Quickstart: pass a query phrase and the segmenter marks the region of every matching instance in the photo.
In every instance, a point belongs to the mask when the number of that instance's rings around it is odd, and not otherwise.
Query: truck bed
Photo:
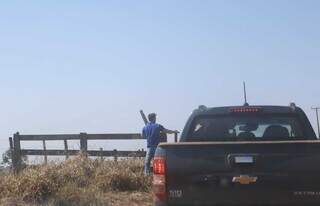
[[[173,144],[160,144],[158,152],[165,151],[167,178],[168,205],[198,205],[227,204],[247,205],[254,204],[282,204],[299,205],[314,204],[318,205],[320,201],[320,163],[320,141],[314,140],[308,140],[304,141],[289,141],[275,142],[271,141],[259,142],[260,141],[248,142],[185,142]],[[256,178],[256,182],[246,183],[241,183],[236,181],[236,177],[240,179],[244,177]],[[252,158],[251,161],[242,161],[246,158]],[[235,162],[236,158],[240,159],[241,161]]]

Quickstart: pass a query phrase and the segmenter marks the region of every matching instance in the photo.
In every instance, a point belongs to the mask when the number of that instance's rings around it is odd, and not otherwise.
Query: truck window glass
[[[254,140],[291,140],[300,139],[304,136],[300,125],[298,119],[294,116],[274,116],[267,115],[259,116],[255,115],[235,116],[228,115],[224,116],[209,116],[199,117],[195,119],[191,128],[189,135],[188,141],[226,141],[230,140],[232,141],[237,140],[241,141]]]

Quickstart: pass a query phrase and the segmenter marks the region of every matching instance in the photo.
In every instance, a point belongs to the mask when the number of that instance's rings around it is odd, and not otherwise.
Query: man
[[[151,161],[154,157],[155,151],[160,141],[161,135],[159,134],[164,133],[170,134],[177,133],[179,132],[166,129],[161,125],[156,123],[156,114],[152,113],[148,115],[148,117],[149,123],[144,127],[142,132],[142,136],[147,139],[147,152],[145,160],[145,169],[144,171],[147,176],[151,173],[150,168]]]

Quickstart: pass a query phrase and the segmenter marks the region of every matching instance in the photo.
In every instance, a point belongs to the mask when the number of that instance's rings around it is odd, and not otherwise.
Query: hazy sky
[[[230,1],[172,1],[129,1],[1,1],[0,6],[0,88],[1,99],[0,139],[5,140],[2,144],[7,144],[7,138],[16,131],[23,133],[69,133],[140,132],[143,125],[138,112],[141,108],[147,112],[157,112],[161,123],[169,128],[181,130],[191,111],[200,104],[211,106],[236,105],[243,104],[242,91],[242,80],[247,81],[249,104],[264,104],[287,105],[293,100],[306,111],[315,126],[315,119],[310,107],[320,105],[319,95],[320,57],[320,1],[281,0],[255,1],[238,0]]]

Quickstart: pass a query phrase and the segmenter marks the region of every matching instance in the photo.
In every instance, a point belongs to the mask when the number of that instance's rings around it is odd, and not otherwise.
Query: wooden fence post
[[[48,161],[47,156],[46,144],[45,140],[42,140],[43,144],[44,158],[44,162],[46,165]]]
[[[141,152],[144,152],[144,149],[142,148]],[[143,159],[143,157],[140,157],[140,159]]]
[[[14,150],[13,149],[13,138],[11,137],[9,137],[9,141],[10,149]]]
[[[137,153],[135,157],[135,158],[140,159],[142,158],[140,156],[139,158],[139,153],[142,151],[139,149],[138,149]]]
[[[87,134],[85,133],[80,133],[80,148],[81,152],[86,154],[87,152]]]
[[[20,136],[19,132],[18,132],[14,134],[13,143],[13,148],[12,163],[14,171],[17,172],[21,169],[21,165],[22,161],[21,156],[21,149],[20,140]]]
[[[66,161],[69,157],[68,150],[68,143],[66,138],[64,141],[64,152],[66,157]]]
[[[116,153],[118,153],[116,149],[113,150],[114,154],[114,161],[117,162],[118,158],[118,154]]]
[[[103,155],[103,148],[100,148],[100,159],[103,160],[104,160]]]
[[[12,168],[13,166],[13,155],[14,151],[13,142],[13,138],[11,137],[9,137],[10,152],[10,154],[9,158],[11,158],[12,163]]]

